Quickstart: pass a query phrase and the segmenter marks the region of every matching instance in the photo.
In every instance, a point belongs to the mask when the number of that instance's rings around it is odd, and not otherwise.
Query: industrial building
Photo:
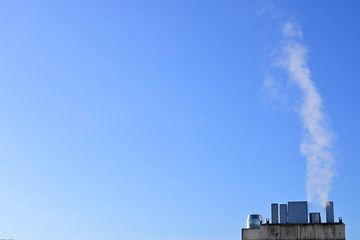
[[[339,218],[339,222],[334,222],[334,206],[333,202],[326,202],[326,222],[322,222],[321,216],[321,212],[315,212],[308,214],[308,203],[305,201],[293,201],[286,204],[280,204],[280,212],[278,203],[271,203],[271,224],[268,218],[264,224],[263,222],[262,215],[258,214],[252,214],[248,215],[247,224],[247,228],[242,229],[242,240],[345,240],[345,225],[342,221],[342,218]]]

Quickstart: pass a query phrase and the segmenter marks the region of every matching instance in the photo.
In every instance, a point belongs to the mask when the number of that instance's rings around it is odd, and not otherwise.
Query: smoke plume
[[[295,83],[301,91],[302,96],[300,108],[298,113],[302,121],[304,132],[304,136],[301,143],[300,150],[302,154],[306,157],[307,163],[307,197],[309,202],[316,202],[324,206],[330,192],[333,179],[335,173],[334,168],[335,160],[332,151],[334,138],[332,133],[326,123],[323,110],[323,103],[320,95],[314,83],[311,79],[311,73],[307,64],[307,48],[301,42],[302,38],[302,34],[301,30],[288,21],[283,27],[283,41],[281,57],[279,62],[280,66],[284,68],[288,74],[289,80]]]

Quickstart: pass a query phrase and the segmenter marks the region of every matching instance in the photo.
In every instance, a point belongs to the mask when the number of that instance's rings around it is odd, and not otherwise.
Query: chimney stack
[[[334,212],[333,201],[329,201],[327,202],[326,203],[326,219],[327,223],[334,223]]]
[[[271,206],[271,223],[273,224],[277,224],[279,223],[278,218],[278,203],[272,203]]]
[[[287,222],[287,204],[280,204],[280,224],[286,224]]]

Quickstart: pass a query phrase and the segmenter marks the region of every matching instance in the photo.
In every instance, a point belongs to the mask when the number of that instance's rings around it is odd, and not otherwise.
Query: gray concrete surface
[[[321,224],[265,224],[260,226],[260,228],[246,229],[242,229],[242,240],[345,240],[345,224],[337,223],[327,224],[326,222]]]

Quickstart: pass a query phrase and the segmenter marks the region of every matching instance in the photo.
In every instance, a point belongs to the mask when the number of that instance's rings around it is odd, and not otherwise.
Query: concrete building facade
[[[256,228],[242,229],[242,240],[345,240],[345,224],[341,223],[333,223],[331,224],[324,223],[320,224],[264,224],[259,227],[261,228]]]

